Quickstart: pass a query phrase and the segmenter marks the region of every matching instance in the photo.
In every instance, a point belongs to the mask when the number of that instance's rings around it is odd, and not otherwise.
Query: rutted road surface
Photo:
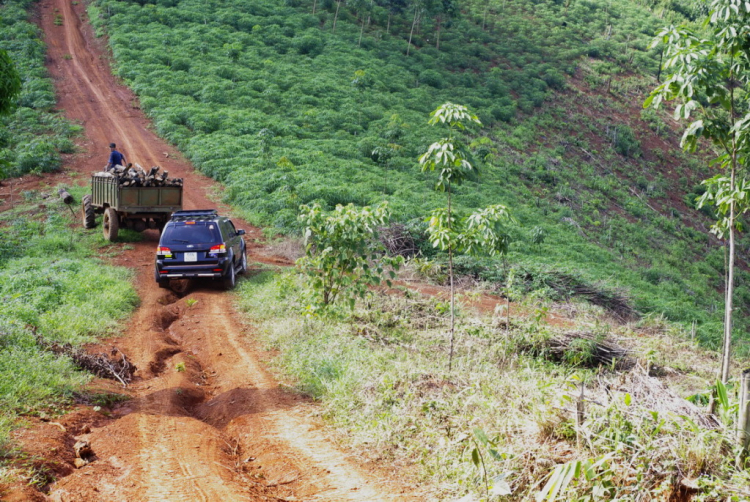
[[[114,341],[140,369],[130,391],[133,398],[114,409],[114,419],[84,435],[95,452],[97,460],[54,483],[48,499],[59,501],[194,501],[279,500],[373,501],[418,500],[402,485],[386,481],[380,468],[376,472],[357,463],[332,444],[325,430],[313,417],[314,405],[280,387],[264,369],[252,340],[252,327],[241,325],[231,303],[231,295],[205,284],[190,292],[191,304],[156,286],[153,280],[153,252],[159,237],[155,231],[146,231],[144,240],[125,252],[118,262],[137,269],[136,282],[141,301],[122,338]],[[189,209],[217,207],[207,196],[218,188],[214,182],[194,172],[178,153],[149,130],[149,123],[137,107],[133,94],[112,77],[101,41],[94,38],[90,26],[83,21],[84,5],[68,0],[42,0],[40,21],[48,44],[48,68],[55,79],[60,107],[68,117],[85,127],[84,152],[75,156],[66,168],[81,174],[78,178],[82,184],[106,163],[109,142],[114,141],[129,160],[145,166],[160,165],[174,177],[185,178],[184,207]],[[264,255],[258,230],[235,218],[236,225],[247,230],[246,238],[251,260],[283,264],[285,259]],[[56,15],[63,16],[60,27],[53,22]]]

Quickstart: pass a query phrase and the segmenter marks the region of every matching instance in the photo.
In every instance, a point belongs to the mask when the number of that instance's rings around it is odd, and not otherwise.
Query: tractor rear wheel
[[[95,211],[93,206],[91,202],[91,194],[87,194],[82,197],[82,220],[84,228],[89,229],[94,228],[95,224]]]
[[[105,210],[102,223],[103,231],[104,238],[110,241],[110,242],[114,242],[117,238],[119,229],[119,218],[115,209],[110,207]]]

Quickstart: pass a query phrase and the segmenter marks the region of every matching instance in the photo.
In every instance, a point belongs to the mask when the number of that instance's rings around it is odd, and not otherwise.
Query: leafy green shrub
[[[436,88],[441,88],[443,84],[443,79],[442,75],[438,72],[434,70],[425,70],[419,74],[419,79],[420,83]]]
[[[310,207],[304,206],[300,208],[300,219],[304,225],[305,245],[306,255],[298,261],[298,265],[303,272],[307,274],[320,306],[325,307],[344,297],[352,309],[357,298],[363,298],[370,292],[369,287],[380,284],[387,268],[389,277],[395,277],[394,270],[398,270],[403,260],[399,257],[384,256],[384,249],[378,240],[377,228],[386,224],[390,214],[386,204],[373,208],[365,207],[357,210],[351,204],[345,207],[339,204],[331,214],[325,214],[317,204]],[[386,279],[387,283],[390,287],[390,279]]]
[[[321,54],[324,50],[325,44],[324,40],[318,35],[316,31],[311,31],[311,32],[299,37],[295,38],[293,42],[294,47],[300,54],[315,57]]]
[[[637,139],[633,131],[630,127],[625,125],[616,127],[613,131],[613,142],[615,150],[620,154],[626,157],[636,157],[640,156],[641,152],[640,142]]]

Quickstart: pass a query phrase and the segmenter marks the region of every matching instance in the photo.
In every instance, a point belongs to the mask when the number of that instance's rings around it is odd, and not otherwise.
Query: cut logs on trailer
[[[116,165],[112,170],[94,174],[95,176],[104,177],[113,177],[117,179],[120,187],[149,187],[172,186],[182,186],[183,182],[182,178],[168,178],[168,171],[163,171],[159,174],[160,166],[153,166],[147,172],[143,167],[136,163],[134,168],[131,163],[126,166]]]
[[[169,179],[167,170],[160,173],[160,166],[153,166],[148,172],[136,163],[135,168],[129,164],[125,167],[119,165],[110,171],[93,173],[91,180],[91,194],[84,195],[82,199],[82,221],[85,228],[92,228],[95,224],[95,214],[102,214],[102,228],[104,237],[111,242],[116,240],[120,228],[126,228],[141,232],[149,228],[161,230],[174,212],[182,208],[183,179],[179,178]]]

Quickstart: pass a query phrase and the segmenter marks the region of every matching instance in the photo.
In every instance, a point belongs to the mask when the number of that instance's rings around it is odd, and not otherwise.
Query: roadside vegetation
[[[84,231],[65,205],[56,197],[56,188],[24,193],[24,200],[17,203],[14,208],[0,213],[0,298],[4,307],[0,310],[0,441],[0,476],[2,472],[2,460],[12,458],[13,446],[10,431],[19,425],[19,417],[37,415],[43,412],[53,416],[64,411],[91,378],[89,374],[78,369],[68,357],[54,354],[43,349],[43,342],[79,346],[119,332],[121,320],[128,315],[137,303],[138,298],[130,282],[131,274],[128,270],[103,264],[101,259],[114,251],[98,232]],[[84,192],[84,188],[69,188],[78,199]]]
[[[29,9],[33,0],[9,0],[0,3],[0,49],[5,50],[21,78],[22,84],[21,91],[8,115],[0,115],[0,181],[5,178],[18,177],[28,173],[42,173],[58,169],[61,164],[60,154],[72,153],[75,148],[74,137],[82,128],[67,121],[55,110],[56,100],[52,82],[44,65],[45,49],[38,27],[29,21]]]
[[[316,298],[303,277],[292,271],[263,271],[239,283],[239,306],[252,320],[254,332],[269,350],[283,382],[320,401],[323,417],[344,431],[352,446],[372,461],[386,461],[427,490],[429,499],[473,501],[484,500],[649,500],[747,500],[750,478],[734,433],[737,405],[733,388],[720,392],[716,418],[705,411],[718,363],[683,330],[659,317],[647,317],[638,322],[620,323],[600,307],[577,301],[563,304],[531,298],[515,304],[509,317],[501,297],[488,309],[487,284],[475,283],[460,292],[452,371],[447,371],[450,316],[446,296],[430,297],[408,288],[377,292],[351,310],[346,304],[315,312],[303,308]]]

